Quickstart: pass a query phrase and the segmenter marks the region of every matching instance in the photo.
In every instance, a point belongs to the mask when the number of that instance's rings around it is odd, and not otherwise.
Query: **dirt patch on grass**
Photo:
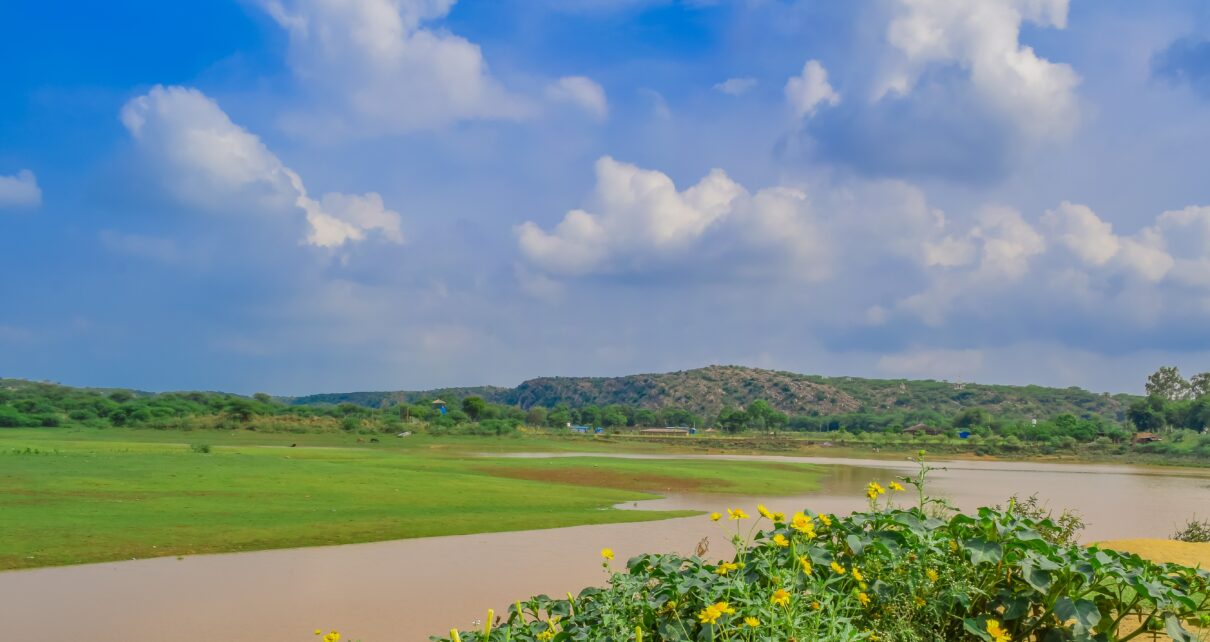
[[[494,476],[534,481],[549,482],[604,488],[639,491],[703,491],[708,484],[712,489],[731,487],[729,483],[713,480],[694,479],[646,473],[636,473],[590,467],[550,467],[534,468],[515,466],[483,466],[475,470]]]

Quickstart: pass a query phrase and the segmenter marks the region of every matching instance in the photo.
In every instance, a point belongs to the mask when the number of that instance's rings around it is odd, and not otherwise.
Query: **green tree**
[[[725,407],[720,411],[717,424],[726,432],[731,433],[737,433],[742,431],[747,427],[748,415],[745,411],[729,407]]]
[[[602,426],[607,427],[624,426],[627,422],[627,418],[622,409],[616,406],[609,406],[602,410],[600,414],[600,422]]]
[[[968,428],[983,427],[988,425],[990,419],[987,412],[980,408],[967,408],[954,417],[952,424],[956,428]]]
[[[473,420],[477,421],[484,413],[487,407],[486,401],[480,397],[474,396],[463,398],[461,405],[463,412]]]
[[[1190,380],[1190,390],[1192,398],[1200,398],[1210,396],[1210,372],[1204,372],[1193,376]]]
[[[1191,390],[1190,383],[1181,376],[1178,368],[1174,366],[1164,366],[1148,377],[1145,388],[1148,396],[1171,401],[1183,400],[1189,398]]]
[[[567,406],[560,404],[547,414],[547,425],[555,428],[564,427],[571,422],[571,412]]]
[[[546,408],[539,406],[535,406],[530,408],[526,414],[525,419],[526,424],[532,426],[541,426],[546,424],[548,414]]]
[[[1151,396],[1134,402],[1127,408],[1127,418],[1135,427],[1137,431],[1154,432],[1162,430],[1166,424],[1165,402],[1162,398]]]

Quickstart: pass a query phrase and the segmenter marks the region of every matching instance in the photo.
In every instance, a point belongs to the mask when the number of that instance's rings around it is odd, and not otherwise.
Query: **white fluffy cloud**
[[[1026,21],[1045,27],[1065,28],[1069,0],[894,0],[894,14],[885,34],[894,51],[875,91],[876,99],[888,93],[908,93],[924,73],[934,66],[955,65],[966,72],[975,91],[989,109],[996,111],[1027,135],[1038,138],[1069,134],[1077,124],[1079,115],[1075,89],[1081,79],[1069,65],[1050,62],[1020,42],[1021,24]]]
[[[517,228],[520,251],[530,264],[554,276],[613,274],[666,270],[723,276],[826,281],[844,261],[863,266],[885,253],[913,259],[920,253],[920,239],[932,237],[933,229],[944,224],[940,213],[928,208],[919,190],[895,181],[863,183],[858,194],[846,189],[823,189],[814,203],[806,187],[782,185],[751,192],[716,168],[694,185],[680,191],[668,175],[604,157],[596,163],[597,182],[586,208],[570,210],[549,232],[530,220]],[[838,247],[833,240],[860,238],[877,243],[881,251],[877,257],[861,251],[843,259],[838,255],[851,247]]]
[[[840,101],[840,96],[829,83],[827,71],[818,60],[807,60],[800,75],[792,77],[786,83],[784,91],[787,100],[793,109],[797,118],[812,116],[821,105],[837,105]]]
[[[700,237],[716,221],[730,212],[732,202],[746,191],[720,170],[715,170],[696,185],[680,192],[667,175],[604,157],[596,163],[597,183],[594,199],[599,215],[580,209],[570,211],[550,234],[530,221],[518,227],[520,247],[528,259],[543,269],[560,274],[582,274],[601,270],[608,271],[621,268],[615,262],[621,260],[639,260],[649,255],[679,253]]]
[[[309,227],[306,243],[323,247],[337,247],[349,242],[360,241],[375,233],[392,242],[401,243],[400,217],[396,212],[386,209],[379,194],[352,195],[330,193],[317,200],[309,196],[300,176],[273,154],[258,137],[233,122],[215,102],[194,88],[157,86],[148,93],[130,100],[121,110],[121,121],[143,150],[162,165],[166,177],[181,197],[197,205],[213,207],[223,200],[243,200],[264,211],[301,210]]]
[[[36,176],[32,171],[24,169],[11,176],[0,175],[0,208],[27,208],[38,207],[41,203],[42,193],[37,183]]]
[[[260,4],[288,34],[290,43],[289,62],[302,83],[312,90],[320,103],[314,112],[292,118],[289,125],[310,130],[337,127],[363,134],[396,133],[439,127],[467,119],[517,119],[531,112],[525,101],[506,90],[490,72],[478,45],[445,30],[424,26],[447,15],[456,0],[361,0],[353,3],[328,0],[261,0]]]
[[[734,96],[742,95],[756,87],[758,83],[757,79],[749,77],[733,77],[714,85],[713,89],[722,93]]]
[[[548,98],[555,101],[570,103],[582,109],[596,119],[602,121],[608,117],[609,110],[607,98],[604,89],[597,83],[589,78],[581,76],[570,76],[562,78],[548,86],[546,93]]]
[[[1054,210],[1047,212],[1045,219],[1057,232],[1061,241],[1087,269],[1121,274],[1150,283],[1159,283],[1167,280],[1181,285],[1210,290],[1210,207],[1191,206],[1184,209],[1162,212],[1153,223],[1128,236],[1114,234],[1111,225],[1086,206],[1064,202]]]

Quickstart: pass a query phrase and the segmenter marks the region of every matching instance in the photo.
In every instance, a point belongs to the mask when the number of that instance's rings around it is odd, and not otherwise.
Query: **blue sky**
[[[1210,367],[1210,6],[1197,0],[986,0],[372,0],[256,0],[171,3],[123,0],[107,3],[5,3],[0,11],[0,294],[0,374],[86,385],[281,393],[514,383],[540,375],[612,375],[735,363],[813,373],[1031,383],[1134,392],[1157,365],[1178,364],[1188,375]]]

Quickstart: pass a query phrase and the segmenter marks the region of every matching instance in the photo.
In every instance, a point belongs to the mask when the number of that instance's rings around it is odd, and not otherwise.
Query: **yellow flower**
[[[614,560],[614,551],[610,548],[603,548],[600,553],[601,557],[606,560]]]
[[[773,512],[772,517],[773,521],[778,522],[785,522],[785,512]]]
[[[451,640],[454,642],[461,642],[459,634],[457,629],[451,629],[450,633],[451,635]],[[325,636],[325,640],[329,639]]]
[[[716,574],[723,575],[727,575],[731,571],[736,570],[741,567],[739,564],[731,562],[724,562],[719,564],[715,571]]]
[[[835,573],[839,575],[843,575],[846,573],[846,569],[835,561],[830,564],[832,569]]]
[[[727,509],[727,512],[731,520],[739,520],[748,518],[746,512],[739,508],[733,509]]]
[[[787,605],[790,600],[790,593],[783,589],[777,589],[772,595],[770,600],[774,605],[783,606]]]
[[[811,603],[811,608],[814,610],[819,610],[823,607],[822,606],[820,602],[816,600]]]
[[[712,512],[709,518],[713,521],[719,521],[720,518],[721,520],[721,514],[717,512]]]
[[[760,624],[760,620],[754,617],[749,616],[744,619],[745,624],[750,627],[758,627]]]
[[[859,569],[855,565],[852,569],[852,577],[859,582],[863,582],[864,579]]]
[[[867,639],[871,641],[872,642],[876,642],[881,639],[880,638],[877,634],[873,633],[870,633]]]
[[[958,544],[956,540],[950,540],[949,545],[950,548],[952,552],[957,552],[959,548]]]
[[[536,638],[537,639],[544,642],[547,641],[552,640],[555,635],[554,630],[550,629],[542,632],[537,635]]]
[[[857,598],[863,606],[868,606],[870,602],[869,596],[864,592],[858,592]]]
[[[869,499],[873,500],[886,492],[884,488],[876,482],[870,482],[866,488],[866,494]]]
[[[801,556],[797,559],[799,561],[804,574],[808,575],[812,575],[813,568],[811,563],[809,559],[805,556]]]
[[[757,507],[758,512],[761,516],[771,520],[773,519],[773,515],[763,504],[758,504]]]
[[[889,485],[889,490],[896,492],[901,492],[905,490],[903,486],[897,482],[892,481]]]
[[[704,624],[708,624],[713,623],[726,614],[732,614],[736,611],[726,602],[721,602],[705,607],[697,616],[700,622]]]
[[[939,579],[939,575],[936,570],[931,568],[926,570],[926,575],[931,582],[935,582]]]
[[[819,514],[818,519],[826,526],[831,526],[832,522],[831,517],[825,514]]]
[[[779,547],[787,547],[790,545],[790,541],[782,534],[778,533],[772,539],[774,544]]]
[[[791,527],[810,538],[815,537],[815,528],[813,520],[811,517],[800,512],[798,512],[793,515],[791,522]]]
[[[317,636],[322,635],[322,630],[320,629],[316,629],[313,634]]]
[[[917,607],[922,607],[926,605],[926,601],[921,597],[919,596],[915,596],[914,600]]]
[[[339,633],[334,630],[324,637],[324,642],[338,642],[341,637]]]
[[[1011,638],[1007,632],[1003,629],[998,621],[989,619],[986,624],[987,631],[992,637],[994,642],[1010,642]]]

